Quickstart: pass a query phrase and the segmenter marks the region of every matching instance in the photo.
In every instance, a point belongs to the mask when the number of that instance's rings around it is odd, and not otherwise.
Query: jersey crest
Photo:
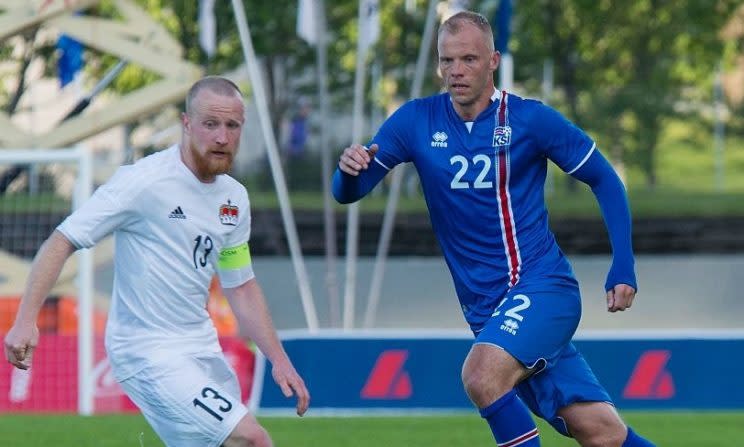
[[[511,139],[512,130],[510,126],[498,126],[494,128],[492,147],[503,148],[510,145]]]
[[[233,226],[237,225],[239,213],[239,210],[237,206],[231,204],[231,201],[228,199],[227,203],[220,206],[219,211],[219,216],[220,222],[224,225],[228,225]]]

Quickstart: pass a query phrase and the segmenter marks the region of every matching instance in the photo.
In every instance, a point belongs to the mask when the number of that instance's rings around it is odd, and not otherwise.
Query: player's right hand
[[[303,416],[309,407],[310,395],[303,380],[289,360],[287,359],[283,361],[277,361],[272,364],[272,375],[275,381],[280,388],[284,396],[288,398],[295,395],[297,399],[296,408],[296,412],[299,416]]]
[[[358,176],[360,171],[366,170],[377,152],[379,148],[377,144],[372,144],[369,149],[360,144],[354,144],[344,149],[341,155],[338,166],[341,171],[354,176]]]
[[[36,348],[39,338],[39,332],[36,324],[27,325],[16,323],[7,334],[4,340],[4,351],[7,361],[16,367],[20,369],[26,370],[30,368],[34,349]]]

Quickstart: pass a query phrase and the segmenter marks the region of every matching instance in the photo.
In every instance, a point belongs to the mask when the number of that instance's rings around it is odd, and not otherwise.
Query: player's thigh
[[[571,417],[570,421],[565,419],[564,415],[573,416],[572,408],[578,403],[597,403],[612,408],[610,396],[599,382],[588,364],[571,342],[554,362],[542,371],[530,377],[518,385],[516,389],[520,397],[535,414],[549,422],[557,431],[569,437],[569,428],[578,420],[578,416]]]
[[[499,347],[507,352],[527,368],[535,372],[551,365],[570,341],[578,325],[581,315],[581,303],[578,289],[571,287],[546,287],[540,291],[529,291],[518,288],[510,292],[495,310],[483,330],[476,334],[475,344],[486,344]]]
[[[189,447],[218,446],[226,439],[248,412],[246,406],[242,404],[239,385],[233,371],[221,356],[205,358],[191,358],[185,357],[173,359],[167,363],[149,366],[139,373],[121,383],[123,389],[140,409],[145,417],[167,446]]]

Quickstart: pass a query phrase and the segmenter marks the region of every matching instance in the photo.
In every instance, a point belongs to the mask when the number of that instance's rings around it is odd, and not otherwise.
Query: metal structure
[[[0,110],[0,148],[0,162],[26,163],[40,160],[54,162],[79,163],[79,191],[75,192],[76,205],[90,195],[92,187],[92,162],[90,152],[82,148],[63,149],[113,127],[131,122],[155,112],[170,104],[183,100],[190,87],[202,74],[201,68],[183,59],[181,45],[145,12],[129,0],[115,0],[114,4],[121,19],[110,19],[74,14],[98,4],[94,0],[3,0],[0,13],[0,43],[20,34],[36,29],[67,35],[90,49],[116,57],[120,61],[72,111],[56,126],[44,133],[32,133],[16,126],[8,114]],[[78,263],[71,262],[66,271],[77,270],[78,318],[79,323],[78,352],[78,409],[80,414],[87,415],[94,413],[92,297],[92,251],[82,249],[78,254]],[[159,76],[159,80],[97,108],[95,113],[82,113],[96,94],[108,84],[127,64],[137,65]],[[26,148],[23,152],[6,148]]]
[[[183,100],[190,86],[203,74],[201,68],[183,59],[181,45],[158,23],[130,0],[115,0],[114,5],[122,18],[114,20],[73,14],[97,4],[98,0],[5,0],[0,15],[0,43],[36,27],[47,28],[69,36],[87,47],[139,66],[160,76],[159,80],[121,97],[90,115],[80,114],[62,122],[58,126],[43,134],[32,134],[15,126],[7,114],[0,111],[0,147],[52,148],[68,146],[115,126],[133,121],[161,109],[165,106]]]

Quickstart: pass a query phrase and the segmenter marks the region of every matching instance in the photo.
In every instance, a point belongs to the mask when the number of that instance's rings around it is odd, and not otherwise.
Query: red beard
[[[228,173],[231,169],[234,157],[234,154],[226,150],[223,152],[223,156],[219,158],[208,151],[203,155],[196,150],[191,144],[190,146],[190,151],[196,166],[196,169],[199,176],[203,178],[207,178],[222,174]]]

